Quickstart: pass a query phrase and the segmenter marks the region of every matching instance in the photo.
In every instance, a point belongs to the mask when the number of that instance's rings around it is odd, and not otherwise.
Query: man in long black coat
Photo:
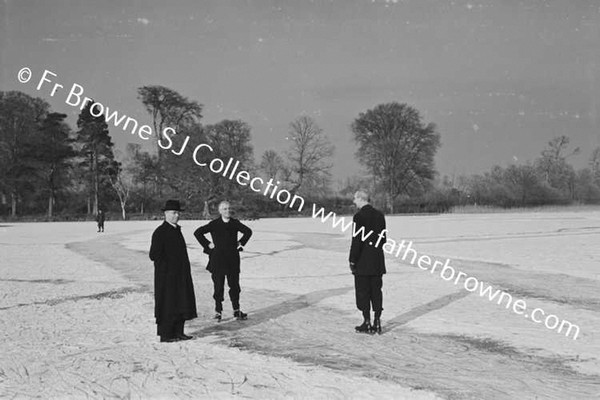
[[[165,221],[154,231],[149,255],[155,266],[154,276],[155,298],[155,315],[157,327],[157,333],[160,337],[161,342],[171,342],[191,339],[192,337],[184,334],[184,324],[186,320],[190,320],[197,317],[195,293],[191,276],[190,263],[184,238],[181,232],[181,228],[178,224],[179,214],[181,210],[179,201],[173,200],[168,200],[164,208]]]
[[[224,284],[226,278],[229,288],[229,295],[234,312],[234,316],[238,319],[246,319],[248,315],[241,311],[239,301],[241,289],[239,284],[240,266],[240,258],[239,254],[252,235],[252,230],[238,220],[231,217],[231,210],[229,202],[224,201],[219,204],[219,217],[200,227],[193,234],[209,256],[207,269],[211,274],[214,286],[215,318],[220,322],[222,313],[222,303],[224,299]],[[212,234],[212,244],[204,235],[208,233]],[[242,237],[238,239],[238,233],[242,233]]]
[[[382,281],[382,275],[386,273],[384,253],[382,247],[386,242],[386,225],[384,215],[369,204],[369,194],[364,190],[358,190],[354,196],[354,203],[360,210],[353,216],[354,231],[358,233],[352,240],[349,258],[350,267],[355,279],[356,306],[363,314],[363,324],[354,328],[357,332],[366,333],[381,333],[381,326],[380,319],[383,308]],[[374,312],[373,326],[370,322],[370,311],[371,305]],[[361,228],[365,229],[364,233],[360,232]],[[366,239],[362,240],[364,234]]]

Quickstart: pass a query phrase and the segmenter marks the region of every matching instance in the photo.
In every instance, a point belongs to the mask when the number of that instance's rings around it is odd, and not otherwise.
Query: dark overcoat
[[[355,232],[359,232],[352,240],[349,258],[350,263],[354,263],[354,267],[353,274],[361,276],[373,276],[386,274],[385,259],[382,246],[386,243],[386,236],[384,231],[380,240],[378,236],[386,227],[385,219],[384,215],[369,204],[365,204],[353,217],[354,227]],[[364,226],[364,236],[369,235],[366,240],[362,240],[363,234],[358,231]],[[379,240],[377,247],[375,246]]]
[[[180,226],[175,227],[165,221],[154,231],[149,255],[155,266],[154,276],[155,298],[155,316],[157,324],[168,323],[178,320],[189,320],[197,317],[196,302],[190,267],[190,263],[185,242]]]
[[[209,261],[206,269],[212,273],[225,275],[231,273],[240,273],[240,259],[238,247],[238,240],[243,247],[247,243],[252,234],[252,230],[235,218],[231,218],[226,224],[221,217],[219,217],[200,227],[193,234],[209,256]],[[208,233],[211,234],[214,249],[209,249],[210,242],[204,235]],[[242,237],[238,239],[238,233],[242,233]]]

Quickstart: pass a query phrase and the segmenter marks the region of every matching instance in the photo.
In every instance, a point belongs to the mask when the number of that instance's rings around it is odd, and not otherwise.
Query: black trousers
[[[382,275],[370,276],[363,276],[355,275],[355,284],[356,304],[358,309],[364,312],[370,312],[372,306],[373,312],[380,312],[383,310],[382,303],[383,305],[382,284]]]
[[[226,278],[229,288],[229,297],[232,304],[233,310],[240,310],[239,300],[241,289],[239,283],[239,273],[217,274],[213,273],[212,278],[214,286],[214,291],[213,298],[215,301],[215,311],[220,313],[222,310],[222,303],[224,300],[224,288],[225,280]]]

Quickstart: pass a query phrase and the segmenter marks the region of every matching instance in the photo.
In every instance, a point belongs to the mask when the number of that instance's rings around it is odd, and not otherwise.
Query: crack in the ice
[[[491,241],[496,240],[532,239],[533,238],[559,237],[570,236],[576,236],[600,234],[600,230],[596,232],[584,232],[586,231],[577,232],[577,229],[571,229],[575,232],[569,233],[563,233],[562,229],[552,232],[540,232],[520,233],[505,235],[472,237],[466,236],[449,239],[450,238],[433,239],[423,239],[413,238],[412,242],[415,244],[425,244],[446,243],[469,242]]]
[[[306,247],[306,246],[302,244],[298,244],[300,245],[297,245],[286,248],[279,250],[274,250],[270,252],[257,252],[245,251],[242,253],[247,254],[253,254],[253,256],[245,256],[244,259],[246,259],[264,256],[271,256],[282,253],[295,250],[298,250]]]
[[[143,286],[129,287],[98,293],[88,295],[72,296],[29,303],[21,303],[7,307],[0,307],[0,311],[3,311],[16,308],[39,305],[44,305],[53,306],[67,302],[73,301],[73,302],[90,299],[95,300],[101,300],[106,298],[115,299],[121,298],[128,294],[135,293],[142,293],[149,292],[151,288],[146,285],[141,285]]]
[[[59,284],[63,284],[73,283],[77,282],[73,280],[59,279],[35,279],[31,280],[23,279],[0,279],[0,281],[9,282],[13,282],[34,283],[40,283]]]
[[[234,332],[254,326],[270,320],[311,306],[327,298],[339,296],[345,294],[354,289],[351,287],[341,287],[341,288],[321,290],[308,293],[280,303],[257,310],[253,312],[251,318],[242,322],[235,320],[220,323],[207,327],[191,333],[194,337],[200,337],[227,332]]]

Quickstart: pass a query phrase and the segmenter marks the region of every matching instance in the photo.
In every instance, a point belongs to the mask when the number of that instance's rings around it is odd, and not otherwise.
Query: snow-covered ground
[[[147,255],[151,233],[160,222],[107,222],[105,234],[96,233],[94,223],[0,224],[0,398],[326,398],[463,399],[534,398],[579,399],[600,398],[600,247],[595,245],[600,234],[600,211],[580,211],[387,217],[390,239],[412,241],[417,252],[443,260],[449,258],[453,267],[526,301],[529,308],[538,307],[578,325],[581,331],[575,341],[430,273],[392,256],[387,258],[388,273],[384,278],[383,335],[373,336],[353,333],[361,318],[354,305],[353,281],[347,266],[349,235],[311,218],[245,221],[255,231],[242,256],[242,308],[249,313],[249,321],[226,320],[219,325],[212,321],[212,283],[205,267],[207,259],[191,234],[203,221],[181,221],[192,263],[199,317],[186,323],[186,332],[196,338],[187,342],[159,343],[155,332],[152,291],[153,267]]]

